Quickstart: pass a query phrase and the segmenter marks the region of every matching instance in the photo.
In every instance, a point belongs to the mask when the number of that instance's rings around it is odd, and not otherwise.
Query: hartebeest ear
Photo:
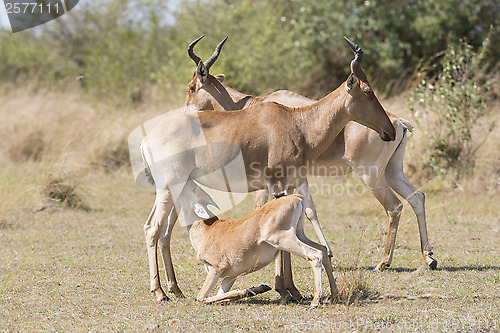
[[[349,91],[359,84],[358,78],[352,73],[351,73],[347,80],[346,85],[346,90]]]
[[[196,69],[196,74],[201,83],[203,84],[205,83],[207,79],[209,74],[208,69],[204,63],[202,62],[204,61],[200,61]]]
[[[203,219],[207,219],[211,217],[210,216],[206,210],[204,206],[199,203],[193,203],[192,206],[192,208],[197,216]]]
[[[223,83],[225,79],[225,75],[223,74],[219,74],[215,75],[215,77],[219,82]]]

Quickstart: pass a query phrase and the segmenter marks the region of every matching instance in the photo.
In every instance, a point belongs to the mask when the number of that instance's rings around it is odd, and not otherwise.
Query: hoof
[[[161,288],[154,290],[151,291],[151,293],[155,294],[155,297],[158,302],[165,302],[170,300],[168,296],[165,294]]]
[[[373,270],[373,272],[381,272],[385,270],[387,268],[391,266],[386,264],[385,264],[381,262],[381,263],[378,264]]]
[[[318,304],[311,304],[308,309],[309,309],[309,310],[318,308]]]
[[[186,298],[181,291],[179,294],[175,294],[176,297],[181,299],[185,299]]]
[[[294,301],[299,301],[303,299],[303,297],[299,291],[294,287],[292,288],[287,288],[287,290],[291,296]]]
[[[181,298],[182,299],[186,298],[183,294],[181,290],[177,288],[173,288],[168,290],[169,293],[173,293],[177,298]]]
[[[436,260],[432,258],[432,260],[429,264],[429,268],[432,270],[435,270],[436,269],[438,264],[437,260]]]
[[[282,305],[286,305],[288,303],[293,301],[293,299],[290,294],[289,295],[288,292],[286,296],[282,296],[280,299],[279,304]]]

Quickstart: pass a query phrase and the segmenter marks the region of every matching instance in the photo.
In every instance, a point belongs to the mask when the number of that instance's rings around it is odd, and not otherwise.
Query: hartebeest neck
[[[309,106],[295,109],[293,113],[296,125],[303,135],[306,144],[308,148],[308,158],[314,160],[326,150],[332,143],[336,137],[349,120],[346,110],[345,104],[347,95],[345,83],[322,99]]]

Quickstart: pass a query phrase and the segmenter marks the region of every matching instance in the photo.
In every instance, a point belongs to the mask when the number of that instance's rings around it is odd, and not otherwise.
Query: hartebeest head
[[[360,47],[344,36],[344,37],[355,53],[355,57],[351,64],[351,73],[348,78],[344,83],[347,94],[346,107],[350,119],[358,122],[373,129],[379,129],[377,131],[383,141],[394,141],[396,134],[395,129],[386,112],[375,95],[367,79],[365,74],[360,65],[363,57],[363,52]]]
[[[219,56],[221,50],[228,37],[226,36],[217,46],[212,56],[207,61],[203,62],[193,51],[194,47],[205,35],[202,35],[188,45],[188,54],[197,66],[192,78],[188,85],[188,90],[185,102],[186,111],[213,110],[224,110],[224,100],[230,100],[230,97],[222,83],[224,79],[224,74],[213,76],[209,73],[210,68],[215,62]]]

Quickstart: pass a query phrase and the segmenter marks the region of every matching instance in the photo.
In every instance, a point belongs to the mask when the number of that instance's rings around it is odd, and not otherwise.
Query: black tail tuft
[[[144,173],[149,184],[150,183],[151,185],[155,185],[155,182],[150,169],[148,165],[145,163]]]

